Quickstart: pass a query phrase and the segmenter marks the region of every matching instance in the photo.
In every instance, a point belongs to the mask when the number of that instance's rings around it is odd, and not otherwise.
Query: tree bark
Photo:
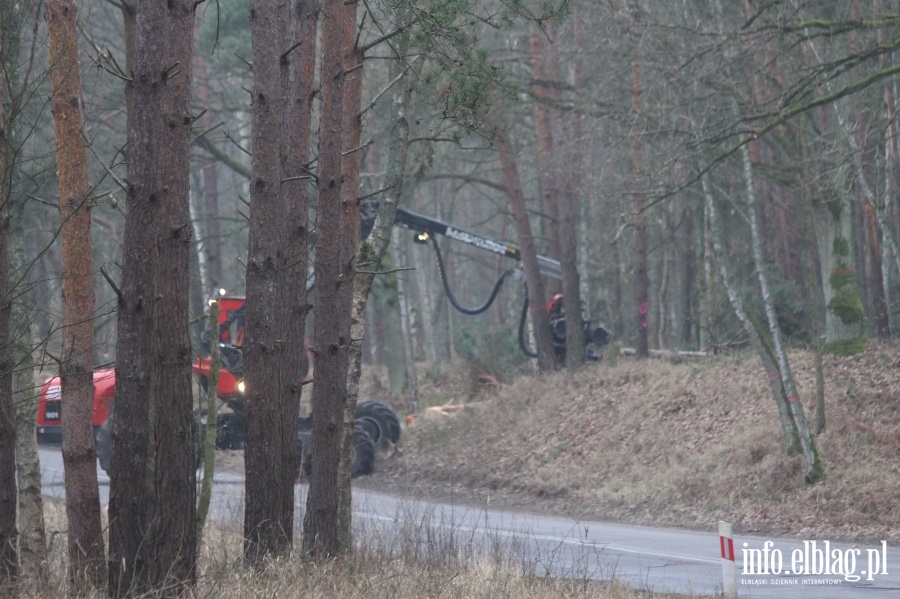
[[[778,410],[782,432],[782,447],[788,455],[799,452],[799,438],[790,414],[777,365],[766,345],[765,340],[760,329],[752,319],[744,305],[742,296],[733,279],[731,261],[724,241],[721,220],[707,175],[702,175],[701,180],[713,253],[718,269],[719,276],[735,315],[741,324],[761,362],[766,374],[772,396]]]
[[[0,79],[0,349],[0,404],[0,595],[16,595],[18,581],[16,459],[15,449],[16,437],[15,409],[12,393],[12,352],[8,350],[10,346],[10,315],[13,294],[10,285],[9,252],[9,201],[5,177],[7,170],[9,131],[4,107],[6,90],[5,79]],[[3,57],[3,37],[0,35],[0,57]]]
[[[219,309],[217,301],[212,301],[209,308],[207,329],[210,335],[210,367],[205,396],[201,398],[201,406],[205,399],[206,425],[199,441],[201,445],[200,456],[203,468],[203,474],[198,497],[197,520],[197,544],[202,545],[202,535],[208,515],[212,494],[215,470],[215,456],[218,420],[218,402],[217,393],[221,363],[219,344],[213,341],[219,334]]]
[[[825,286],[826,316],[826,343],[824,351],[846,355],[858,353],[864,349],[866,341],[863,306],[856,283],[854,269],[852,224],[849,220],[849,208],[844,201],[843,194],[845,182],[851,177],[859,186],[866,202],[876,207],[880,205],[868,181],[863,162],[863,153],[851,126],[841,112],[839,102],[835,101],[831,104],[839,130],[849,147],[854,173],[847,173],[846,167],[837,168],[832,190],[828,193],[823,206],[831,213],[831,220],[820,211],[816,219],[817,227],[823,227],[830,230],[826,236],[819,230],[820,256]],[[900,256],[897,252],[896,238],[883,210],[875,210],[876,219],[881,227],[884,238],[900,268]],[[806,45],[816,65],[821,65],[823,61],[813,37],[808,37]],[[825,86],[830,94],[833,86],[826,80]],[[796,0],[791,0],[794,8],[800,10]],[[825,243],[831,243],[832,247],[828,248]]]
[[[309,157],[312,86],[318,4],[314,2],[280,3],[270,0],[255,0],[251,7],[254,74],[253,113],[253,141],[250,238],[247,274],[247,332],[244,348],[247,389],[245,405],[246,448],[246,495],[244,529],[244,554],[251,563],[260,564],[264,556],[288,553],[292,547],[294,523],[294,481],[298,467],[296,445],[303,368],[306,360],[305,323],[307,308],[306,289],[308,218],[308,180],[304,170]]]
[[[14,362],[19,367],[13,375],[13,400],[16,407],[17,429],[16,442],[16,470],[18,489],[18,550],[20,581],[20,589],[23,593],[37,596],[49,593],[49,566],[41,487],[40,465],[35,431],[36,390],[40,388],[35,384],[31,337],[22,333],[31,331],[34,292],[30,290],[13,303],[11,317],[11,329],[17,333],[11,347]],[[21,224],[12,224],[9,236],[15,248],[11,262],[11,270],[19,272],[25,266],[24,253],[25,242]]]
[[[635,188],[632,201],[635,223],[634,277],[635,303],[638,311],[632,313],[636,316],[637,341],[636,348],[638,357],[644,358],[649,356],[649,282],[647,226],[643,192]],[[637,58],[633,58],[631,70],[632,115],[636,120],[642,109],[642,97],[641,68]],[[643,145],[640,134],[636,131],[633,135],[631,152],[633,180],[635,187],[641,187],[643,178]]]
[[[870,263],[870,268],[868,285],[871,290],[871,302],[874,315],[876,336],[883,339],[891,337],[889,310],[885,292],[886,287],[884,276],[885,270],[882,263],[882,251],[877,229],[875,212],[876,208],[871,204],[867,203],[864,207],[866,236],[866,247],[869,253]]]
[[[749,142],[740,149],[747,196],[747,209],[751,232],[751,241],[753,257],[762,296],[763,304],[768,325],[774,360],[777,366],[786,399],[806,462],[805,478],[809,484],[820,480],[823,474],[823,469],[814,440],[811,434],[791,369],[774,306],[774,299],[770,289],[765,269],[760,229],[758,220],[756,194],[749,145],[756,142]]]
[[[208,287],[202,290],[205,299],[223,285],[222,256],[222,242],[219,209],[219,169],[216,161],[211,161],[202,168],[202,191],[204,215],[203,221],[203,247],[209,274]],[[197,95],[205,112],[200,123],[203,130],[208,130],[214,125],[209,100],[209,75],[208,71],[209,59],[202,52],[195,55],[195,77],[197,81]]]
[[[340,25],[343,30],[343,63],[344,67],[343,112],[343,170],[342,203],[352,208],[357,215],[357,223],[353,230],[357,240],[359,236],[359,180],[362,150],[361,146],[362,124],[361,101],[364,70],[364,59],[362,49],[358,46],[357,3],[352,2],[341,5]],[[343,410],[343,425],[341,445],[340,466],[338,474],[338,547],[345,549],[352,547],[351,470],[355,415],[358,393],[358,385],[355,393],[350,387],[350,377],[355,376],[356,363],[360,356],[359,344],[364,336],[365,303],[368,296],[368,288],[361,298],[357,295],[357,274],[351,286],[347,389]],[[363,320],[362,326],[358,331],[354,326],[358,318]],[[356,305],[359,299],[363,300],[361,306]]]
[[[560,140],[565,139],[562,116],[554,106],[562,102],[557,86],[560,70],[556,46],[548,46],[545,32],[542,28],[531,33],[531,71],[535,81],[533,85],[535,122],[541,193],[551,239],[552,256],[561,262],[561,281],[549,283],[564,293],[566,312],[566,342],[565,365],[572,370],[583,366],[585,359],[584,329],[582,325],[581,294],[578,269],[579,206],[576,198],[580,159],[577,154],[578,138],[573,136],[572,145],[565,149]],[[568,154],[572,160],[564,161],[563,154]],[[563,177],[564,163],[570,166]]]
[[[554,128],[551,104],[560,103],[560,95],[555,86],[550,84],[559,72],[559,67],[554,48],[549,47],[545,38],[549,34],[544,26],[539,27],[535,26],[530,34],[530,45],[531,55],[529,61],[532,77],[533,111],[540,194],[542,202],[542,213],[546,215],[545,224],[550,237],[546,254],[553,259],[560,260],[559,195],[562,191],[556,156],[560,149],[553,133],[560,133]],[[558,282],[548,282],[548,293],[556,293],[560,288],[552,289]]]
[[[400,322],[403,344],[404,364],[407,376],[407,413],[415,415],[418,411],[418,385],[415,362],[416,362],[412,330],[409,291],[404,274],[400,272],[397,277],[397,286]],[[407,270],[407,255],[408,247],[399,247],[399,241],[394,241],[397,249],[397,259],[398,267],[401,271]],[[396,239],[398,232],[394,233]]]
[[[846,355],[860,352],[866,341],[863,305],[857,287],[854,254],[853,234],[849,204],[839,190],[845,185],[841,174],[846,175],[847,168],[838,168],[834,183],[823,190],[822,197],[814,206],[816,233],[826,309],[825,318],[825,352]]]
[[[318,233],[315,260],[315,276],[317,283],[314,294],[315,334],[313,353],[315,364],[315,380],[312,399],[313,418],[312,451],[316,458],[313,465],[304,524],[304,552],[319,557],[332,556],[348,548],[340,546],[338,514],[339,498],[338,478],[349,355],[352,296],[358,238],[358,201],[348,201],[342,192],[343,183],[342,136],[345,74],[343,58],[345,29],[342,20],[346,14],[341,0],[324,0],[322,21],[321,112],[319,131],[318,196],[316,227]]]
[[[526,210],[525,199],[521,189],[521,184],[509,142],[505,132],[499,131],[494,136],[494,146],[500,158],[507,185],[507,195],[516,228],[524,274],[537,348],[539,369],[543,372],[553,371],[559,367],[554,349],[548,313],[545,306],[546,299],[544,286],[537,260],[537,252],[531,227]]]
[[[133,79],[134,104],[130,135],[130,182],[128,190],[116,368],[116,417],[114,421],[110,502],[109,594],[117,597],[137,589],[166,589],[167,593],[181,593],[196,580],[196,498],[193,409],[188,300],[191,232],[189,212],[189,165],[192,116],[190,107],[194,4],[191,0],[173,0],[167,4],[139,3],[136,14]]]
[[[103,540],[93,432],[93,321],[94,301],[88,156],[83,129],[82,92],[78,60],[76,13],[74,0],[48,0],[46,14],[50,46],[50,73],[53,91],[52,101],[56,135],[56,150],[63,262],[62,282],[64,305],[63,341],[61,366],[62,398],[67,415],[63,423],[62,452],[65,471],[66,511],[69,528],[68,541],[69,575],[75,594],[83,594],[92,588],[101,586],[105,577]]]

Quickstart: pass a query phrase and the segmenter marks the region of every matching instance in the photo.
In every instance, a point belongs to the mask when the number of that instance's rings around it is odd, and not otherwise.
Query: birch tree
[[[15,540],[18,546],[0,542],[5,550],[17,549],[18,567],[18,591],[24,595],[46,593],[49,586],[48,555],[44,522],[40,469],[35,430],[36,386],[34,380],[32,330],[35,319],[35,287],[26,281],[28,271],[35,264],[27,259],[27,248],[34,235],[26,235],[25,195],[19,186],[22,176],[20,142],[17,133],[28,127],[23,122],[30,88],[46,73],[32,68],[36,63],[37,44],[32,43],[26,54],[20,51],[27,47],[27,27],[35,31],[41,18],[40,7],[35,1],[16,4],[5,3],[0,10],[0,59],[5,75],[0,84],[0,211],[0,237],[3,241],[0,255],[5,263],[0,268],[6,274],[0,277],[0,310],[8,310],[9,320],[0,333],[7,341],[0,341],[0,349],[12,367],[11,372],[3,368],[12,378],[12,404],[15,408],[14,434],[3,433],[4,439],[15,443],[15,484],[3,488],[17,492]],[[5,561],[0,567],[0,579],[8,572]],[[8,580],[1,580],[0,594],[6,592]],[[13,509],[14,504],[4,502],[1,510]],[[6,559],[10,554],[0,549]]]

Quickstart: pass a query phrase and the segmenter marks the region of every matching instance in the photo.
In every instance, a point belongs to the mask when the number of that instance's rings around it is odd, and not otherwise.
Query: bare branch
[[[100,271],[102,275],[113,290],[118,298],[119,302],[124,302],[124,295],[121,290],[115,282],[108,271],[105,265],[100,267]]]
[[[280,57],[280,61],[282,62],[286,61],[288,55],[294,50],[303,44],[305,40],[300,40],[287,49]]]
[[[116,184],[121,189],[127,193],[128,189],[128,185],[114,174],[110,168],[101,158],[94,149],[93,146],[83,133],[84,141],[88,148],[94,156],[103,167],[106,172]]]
[[[248,179],[251,177],[251,168],[228,154],[219,148],[203,135],[196,137],[194,143],[205,150],[215,158],[236,173]]]
[[[376,94],[366,107],[365,107],[359,112],[357,116],[360,117],[373,108],[384,94],[392,88],[395,84],[401,80],[421,56],[416,56],[403,70],[403,71],[392,80],[381,90]]]
[[[384,42],[394,37],[405,30],[401,27],[374,40],[368,44],[360,48],[360,52],[364,54],[369,50],[383,42]]]

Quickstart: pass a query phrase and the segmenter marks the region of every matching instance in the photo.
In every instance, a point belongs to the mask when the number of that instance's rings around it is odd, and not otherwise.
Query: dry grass
[[[561,580],[536,576],[515,565],[516,555],[501,559],[466,556],[445,546],[448,539],[434,539],[423,547],[420,530],[401,531],[389,541],[368,534],[360,536],[359,543],[351,558],[341,560],[313,561],[290,557],[275,559],[256,569],[244,566],[240,560],[241,542],[239,531],[213,526],[208,531],[201,553],[198,583],[189,596],[199,599],[255,599],[260,596],[275,599],[335,598],[348,599],[424,599],[428,598],[469,599],[488,597],[499,599],[548,599],[562,597],[593,599],[664,599],[672,596],[632,590],[618,583],[600,584],[586,580]],[[63,503],[50,499],[45,506],[48,530],[52,531],[51,552],[51,591],[45,596],[56,598],[69,596],[65,584],[65,512]],[[106,596],[101,588],[87,599],[99,599]]]
[[[514,508],[550,511],[594,519],[712,529],[719,518],[734,523],[735,532],[857,540],[900,540],[900,460],[900,351],[894,346],[871,344],[864,355],[849,358],[825,357],[827,429],[816,440],[825,464],[826,478],[817,485],[804,484],[802,458],[782,455],[779,423],[763,369],[752,355],[740,354],[683,362],[619,360],[617,364],[596,364],[579,373],[523,378],[492,393],[472,397],[463,381],[442,380],[432,402],[445,404],[457,389],[457,403],[473,402],[453,415],[424,416],[406,432],[401,454],[379,464],[379,473],[362,484],[455,498],[481,505],[488,501]],[[813,419],[814,375],[811,355],[797,352],[791,359],[809,420]]]
[[[506,386],[489,385],[476,392],[464,372],[423,383],[424,405],[467,404],[449,414],[421,413],[415,425],[405,430],[402,445],[392,457],[381,456],[375,475],[356,481],[360,485],[463,502],[569,514],[584,518],[712,529],[718,518],[733,522],[736,532],[856,540],[900,540],[900,461],[900,349],[873,344],[864,355],[852,358],[826,357],[828,430],[816,440],[825,462],[826,480],[813,486],[804,484],[802,459],[781,455],[779,426],[764,374],[754,357],[743,354],[679,363],[619,359],[619,363],[595,365],[579,373],[524,378]],[[293,558],[274,561],[259,571],[242,566],[239,533],[220,528],[209,533],[203,548],[196,597],[255,598],[339,597],[548,599],[562,596],[611,599],[662,597],[580,579],[556,580],[536,576],[513,557],[466,555],[448,538],[431,538],[423,547],[420,530],[402,531],[388,542],[374,534],[361,535],[353,559],[320,563]],[[65,529],[64,510],[51,501],[47,508],[52,554],[53,597],[64,597]],[[814,387],[811,356],[798,352],[792,361],[809,418]],[[370,372],[367,397],[403,406],[403,398],[390,398]],[[220,452],[220,465],[240,469],[240,452]]]

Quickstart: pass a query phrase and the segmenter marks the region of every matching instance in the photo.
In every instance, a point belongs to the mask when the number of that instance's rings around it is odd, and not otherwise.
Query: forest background
[[[305,49],[324,60],[307,73],[307,154],[288,178],[309,194],[310,255],[324,255],[325,227],[348,215],[332,206],[359,206],[363,214],[398,204],[521,246],[531,303],[541,307],[556,291],[642,356],[654,349],[717,351],[752,345],[768,372],[787,450],[804,454],[808,482],[819,480],[822,470],[793,379],[786,349],[794,344],[845,355],[862,351],[868,338],[893,335],[900,270],[896,101],[897,2],[681,2],[575,2],[567,4],[464,2],[358,3],[348,20],[352,31],[330,46],[325,20],[313,43],[271,37],[275,64]],[[248,2],[191,5],[190,161],[181,160],[189,184],[189,306],[193,352],[198,355],[206,301],[219,291],[253,297],[254,241],[276,236],[273,227],[252,232],[257,170],[285,158],[261,151],[259,96],[253,90],[264,74],[248,24]],[[52,45],[41,3],[3,4],[3,208],[8,252],[4,314],[12,318],[3,361],[17,406],[27,406],[34,387],[31,363],[56,371],[74,318],[66,315],[58,160],[51,108]],[[129,156],[138,149],[128,141],[132,75],[127,55],[129,3],[79,4],[77,23],[84,147],[88,148],[93,302],[90,364],[121,360],[122,286],[128,249],[138,255],[149,247],[129,242],[126,225]],[[500,381],[534,367],[518,353],[514,332],[525,293],[511,284],[492,309],[476,319],[457,314],[449,306],[432,255],[398,233],[371,283],[362,356],[373,364],[426,363],[431,377],[464,361]],[[474,249],[444,244],[446,274],[457,298],[484,298],[509,265]],[[357,100],[329,105],[329,78],[312,78],[329,64],[360,85]],[[526,256],[536,252],[562,261],[562,281],[540,280]],[[556,368],[556,357],[547,350],[541,310],[531,310],[542,371]],[[329,163],[323,124],[360,133],[357,139],[343,139]],[[351,181],[351,198],[324,201],[326,169],[332,181]],[[415,389],[414,367],[389,369],[392,390]],[[568,351],[569,365],[577,368],[581,352]]]

